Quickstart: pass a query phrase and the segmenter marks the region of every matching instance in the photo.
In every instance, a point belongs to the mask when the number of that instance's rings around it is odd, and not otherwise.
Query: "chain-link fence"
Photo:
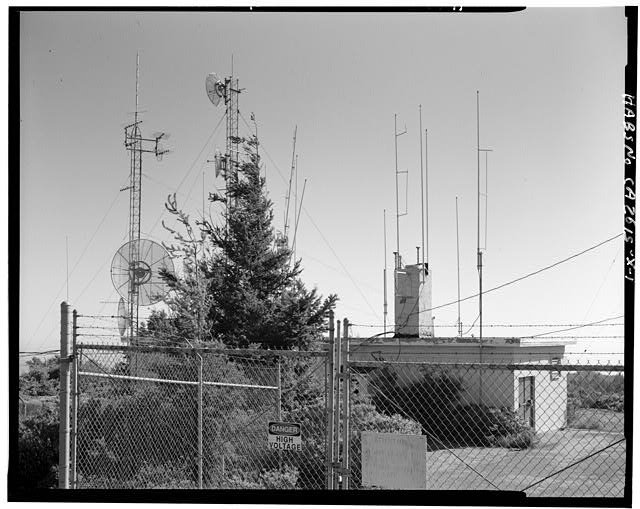
[[[324,488],[326,464],[326,355],[322,352],[285,352],[254,350],[229,350],[180,348],[149,346],[88,345],[77,345],[75,360],[77,375],[75,438],[72,448],[72,476],[76,488],[128,488],[287,489]],[[270,450],[267,441],[269,421],[289,421],[301,424],[303,444],[302,450]]]
[[[624,366],[599,364],[566,357],[559,350],[514,356],[486,355],[483,363],[466,362],[463,355],[436,355],[427,348],[406,348],[390,362],[374,352],[369,360],[361,355],[362,347],[350,345],[344,330],[335,332],[331,320],[327,350],[313,352],[221,349],[177,346],[102,344],[77,344],[72,357],[70,487],[83,488],[330,489],[386,488],[384,475],[379,486],[371,482],[371,459],[363,460],[363,449],[370,452],[371,432],[418,436],[426,440],[425,458],[420,462],[419,486],[431,490],[500,490],[525,492],[528,497],[621,497],[625,495],[626,442],[624,424]],[[270,448],[270,421],[298,423],[301,428],[302,447]],[[394,457],[381,455],[382,467],[394,469]],[[77,337],[95,336],[95,329]]]
[[[624,433],[624,366],[601,365],[502,364],[482,364],[364,361],[349,362],[351,382],[350,421],[350,488],[363,488],[361,438],[362,431],[426,435],[426,490],[507,490],[524,491],[528,496],[553,497],[620,497],[624,495],[626,448]]]

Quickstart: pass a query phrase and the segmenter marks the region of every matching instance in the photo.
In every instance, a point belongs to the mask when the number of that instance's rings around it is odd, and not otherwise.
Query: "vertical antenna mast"
[[[69,279],[68,258],[68,236],[66,236],[66,301],[68,304],[69,300]]]
[[[485,191],[484,195],[485,199],[485,236],[484,249],[487,250],[487,239],[488,217],[488,153],[488,149],[485,153]]]
[[[480,132],[479,109],[479,91],[477,91],[477,179],[478,183],[477,194],[477,263],[479,279],[479,333],[480,343],[482,346],[482,328],[483,324],[482,305],[482,271],[483,267],[482,256],[482,252],[480,244],[480,198],[481,194],[480,189],[480,152],[491,152],[493,149],[483,148],[480,147]],[[485,250],[486,248],[486,216],[485,218]],[[485,217],[486,215],[486,187],[485,189]]]
[[[398,163],[397,142],[397,138],[407,132],[406,129],[398,134],[397,127],[397,115],[394,114],[394,130],[395,164],[395,177],[396,199],[396,222],[397,244],[397,251],[396,268],[399,268],[401,266],[400,243],[400,238],[399,219],[402,215],[406,215],[407,212],[400,214],[399,210],[398,187],[398,175],[401,173],[409,173],[406,171],[398,171]]]
[[[428,210],[429,212],[428,202],[429,204],[428,195],[429,197],[428,190],[428,139],[427,137],[428,133],[426,128],[425,131],[425,192],[426,212],[425,216],[426,228],[426,264],[425,269],[428,265],[429,261],[429,255],[428,251],[429,245]]]
[[[458,297],[457,301],[458,313],[458,319],[457,323],[458,327],[458,335],[462,338],[462,326],[460,308],[460,273],[459,250],[459,238],[458,215],[458,198],[456,195],[456,230],[457,252],[457,293]]]
[[[296,153],[295,160],[295,194],[294,211],[298,211],[298,189],[297,185],[298,181],[298,170],[297,172],[298,164],[298,156]],[[293,254],[294,261],[295,263],[296,255],[296,246],[295,239],[298,226],[298,212],[296,212],[294,219],[294,231]]]
[[[384,243],[384,263],[383,276],[384,284],[383,282],[384,302],[383,308],[384,324],[384,330],[385,336],[387,331],[387,280],[387,255],[386,248],[387,250],[386,239],[386,209],[383,209],[383,221]]]
[[[480,249],[480,144],[479,99],[479,91],[477,91],[477,178],[478,182],[477,205],[477,265],[479,277],[479,332],[480,344],[482,344],[482,327],[483,323],[482,310],[482,253]]]
[[[297,132],[297,124],[294,130],[292,159],[288,189],[286,197],[286,202],[284,224],[284,235],[285,239],[287,239],[289,224],[289,209],[290,203],[292,182],[295,169],[295,151]]]
[[[420,161],[421,165],[420,169],[421,183],[421,224],[422,246],[422,261],[423,269],[426,269],[425,262],[425,235],[424,230],[425,226],[424,224],[425,220],[424,199],[424,192],[423,169],[422,136],[421,138],[422,128],[422,122],[421,105],[419,105],[420,117],[420,126],[419,130],[420,146]]]

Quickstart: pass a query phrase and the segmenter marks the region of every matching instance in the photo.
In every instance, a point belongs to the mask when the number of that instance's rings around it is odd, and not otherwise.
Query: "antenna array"
[[[141,260],[149,253],[142,253],[140,248],[141,244],[140,231],[141,216],[142,174],[142,153],[152,153],[159,159],[169,151],[160,147],[160,141],[166,135],[160,132],[153,138],[143,138],[139,127],[142,122],[138,117],[139,111],[138,105],[139,91],[139,56],[136,54],[136,106],[134,114],[134,122],[124,128],[125,134],[124,146],[130,153],[130,164],[129,185],[122,190],[129,189],[129,237],[127,259],[127,294],[130,340],[137,336],[140,300],[140,287],[144,279],[149,280],[150,270],[149,265]],[[124,256],[121,252],[120,256]]]

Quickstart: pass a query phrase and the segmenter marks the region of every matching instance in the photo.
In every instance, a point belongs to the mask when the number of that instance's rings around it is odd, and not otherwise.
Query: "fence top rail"
[[[624,365],[616,364],[531,364],[505,363],[477,363],[443,362],[397,361],[350,361],[348,363],[350,367],[372,367],[395,366],[433,367],[464,368],[475,368],[505,370],[538,371],[601,371],[624,372]]]
[[[77,349],[89,350],[127,352],[156,352],[186,354],[213,354],[234,356],[279,357],[325,357],[329,354],[324,351],[273,350],[257,349],[223,349],[207,347],[193,347],[195,348],[157,345],[113,345],[95,344],[77,343]]]

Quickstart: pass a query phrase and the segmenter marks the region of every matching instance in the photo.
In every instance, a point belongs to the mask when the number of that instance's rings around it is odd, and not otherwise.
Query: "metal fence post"
[[[77,444],[78,422],[77,418],[78,412],[78,372],[77,335],[77,312],[74,308],[73,312],[72,341],[72,385],[71,414],[72,416],[71,425],[71,456],[70,461],[71,465],[70,476],[70,485],[71,489],[77,489]]]
[[[61,489],[69,489],[69,463],[70,441],[69,416],[70,406],[69,396],[70,390],[69,367],[69,344],[71,328],[69,321],[69,305],[65,302],[61,302],[60,353],[60,374],[59,397],[59,450],[58,487]]]
[[[334,312],[330,310],[329,317],[329,345],[326,360],[328,383],[327,412],[327,437],[326,441],[327,445],[326,449],[327,465],[327,489],[334,490],[333,475],[334,449],[333,444],[334,428],[333,424],[334,420],[334,365],[333,361],[334,355]]]
[[[350,431],[349,427],[350,423],[350,375],[348,362],[349,348],[349,334],[348,336],[349,321],[345,318],[343,322],[342,360],[342,379],[343,401],[343,489],[349,489],[350,467]]]
[[[341,327],[341,321],[338,319],[337,324],[334,349],[335,349],[334,374],[335,379],[334,388],[334,413],[333,417],[334,421],[334,440],[333,444],[334,448],[334,465],[340,461],[340,441],[341,437],[340,428],[340,372],[341,360],[340,362],[341,353],[340,349],[341,343],[341,335],[340,331]],[[333,471],[333,478],[334,488],[340,489],[340,472],[334,468]]]
[[[199,361],[198,368],[198,488],[203,490],[203,358],[200,353],[196,352]]]
[[[282,422],[282,416],[281,412],[282,406],[282,390],[281,367],[281,358],[282,357],[278,356],[277,361],[277,370],[276,374],[277,380],[277,420]],[[278,450],[278,467],[281,472],[283,467],[282,456],[282,451]]]
[[[282,420],[281,412],[282,406],[282,390],[281,367],[281,359],[278,355],[277,364],[277,388],[278,386],[277,393],[277,417],[278,421]]]

